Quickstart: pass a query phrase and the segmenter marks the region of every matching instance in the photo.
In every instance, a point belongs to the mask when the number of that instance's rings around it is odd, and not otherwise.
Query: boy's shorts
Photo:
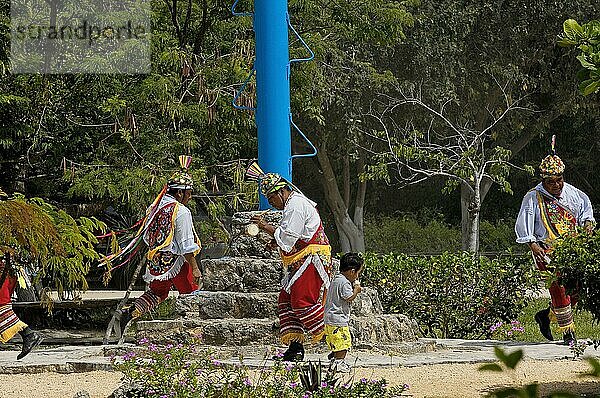
[[[325,339],[328,346],[333,352],[348,350],[351,346],[351,338],[350,331],[348,326],[341,326],[325,325]]]

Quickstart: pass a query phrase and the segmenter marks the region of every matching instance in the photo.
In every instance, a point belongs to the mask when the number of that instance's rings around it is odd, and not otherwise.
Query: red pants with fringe
[[[149,285],[149,290],[147,291],[134,302],[135,310],[134,317],[138,317],[151,310],[157,306],[161,302],[167,298],[172,286],[175,286],[179,293],[184,294],[190,293],[198,289],[198,285],[194,281],[192,269],[188,262],[184,262],[179,273],[174,278],[165,280],[154,280]]]
[[[280,324],[280,335],[283,343],[288,344],[292,341],[304,342],[304,332],[306,331],[310,333],[315,337],[322,335],[324,328],[324,309],[321,300],[321,289],[323,282],[314,265],[310,264],[299,278],[292,285],[289,294],[283,288],[280,292],[278,300],[278,313]]]

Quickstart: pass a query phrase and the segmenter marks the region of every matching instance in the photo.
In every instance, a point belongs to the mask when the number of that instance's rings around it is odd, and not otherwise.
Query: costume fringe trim
[[[172,279],[180,273],[182,267],[185,262],[184,259],[179,258],[171,268],[166,272],[162,274],[158,275],[152,275],[148,267],[143,277],[144,282],[150,283],[154,281],[163,281]],[[184,256],[179,256],[182,257]]]
[[[5,330],[0,334],[0,342],[2,343],[6,343],[10,340],[18,333],[26,328],[27,328],[28,325],[23,322],[19,320],[16,324]]]
[[[292,342],[304,343],[306,339],[304,333],[290,332],[292,333],[288,333],[284,334],[280,337],[280,341],[285,345],[289,345]]]
[[[570,304],[565,307],[559,308],[553,308],[551,312],[554,313],[556,319],[558,324],[558,330],[561,332],[570,331],[574,331],[574,321],[571,306]]]
[[[297,269],[294,273],[290,279],[287,274],[283,282],[283,287],[286,292],[290,294],[292,285],[298,280],[310,265],[313,263],[319,275],[323,282],[325,289],[328,289],[330,284],[330,277],[326,270],[324,265],[319,255],[311,255],[306,258],[301,267]]]
[[[325,331],[324,329],[319,332],[315,334],[313,334],[311,340],[312,344],[315,344],[320,342],[325,336]]]
[[[292,255],[288,256],[281,254],[282,261],[285,267],[307,256],[317,254],[321,254],[331,256],[331,245],[326,245],[310,244],[303,249],[296,253]]]
[[[563,333],[568,332],[566,331],[575,332],[575,325],[573,321],[570,325],[564,326],[560,326],[557,328],[558,332]]]

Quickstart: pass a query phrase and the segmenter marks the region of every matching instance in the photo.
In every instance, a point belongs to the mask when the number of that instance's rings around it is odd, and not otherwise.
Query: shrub
[[[26,267],[30,273],[36,275],[36,279],[50,285],[43,287],[56,289],[60,298],[65,298],[70,293],[88,289],[86,276],[92,263],[100,257],[93,246],[98,243],[94,233],[106,231],[106,225],[94,218],[82,217],[75,219],[65,212],[39,198],[28,199],[16,193],[11,199],[0,202],[0,255],[9,252],[15,265]]]
[[[131,352],[121,357],[112,358],[115,369],[124,373],[126,383],[133,387],[127,393],[128,397],[161,398],[189,398],[193,397],[220,398],[256,397],[307,398],[351,398],[366,397],[389,398],[399,395],[408,385],[388,388],[385,380],[372,380],[362,379],[358,381],[339,384],[329,378],[318,376],[319,384],[312,386],[307,386],[301,382],[301,374],[309,369],[315,370],[314,366],[305,367],[278,361],[271,367],[264,366],[261,370],[252,372],[246,367],[222,362],[209,352],[200,350],[192,344],[159,346],[152,344],[146,340],[141,340],[145,348],[139,352]]]
[[[503,252],[509,249],[518,252],[522,252],[528,247],[525,245],[516,243],[514,228],[515,220],[500,220],[494,223],[485,220],[480,223],[480,245],[479,247],[481,252],[491,252],[495,253],[499,252]]]
[[[454,254],[446,252],[441,255],[429,257],[390,253],[386,255],[365,254],[365,265],[364,284],[372,286],[377,289],[385,310],[389,312],[405,314],[417,321],[423,334],[427,336],[445,338],[490,338],[492,333],[490,327],[499,321],[511,322],[527,304],[525,294],[526,290],[537,288],[538,271],[534,270],[529,257],[508,255],[497,259],[493,259],[464,252]]]
[[[371,251],[380,253],[399,252],[416,254],[421,253],[429,254],[450,251],[454,252],[461,249],[461,232],[459,227],[447,224],[440,215],[423,215],[419,217],[415,215],[403,215],[401,216],[382,216],[370,217],[365,220],[365,226],[364,230],[366,247]],[[517,251],[523,250],[526,246],[515,243],[514,220],[500,220],[494,223],[485,220],[480,223],[480,251],[485,252],[503,252],[509,249]]]
[[[378,216],[367,219],[365,223],[365,243],[367,248],[374,252],[386,253],[392,251],[412,253],[428,253],[459,250],[461,245],[460,231],[457,227],[453,227],[436,218],[421,221],[410,214],[399,217]]]
[[[560,276],[559,281],[566,289],[569,294],[578,293],[579,297],[578,308],[586,310],[591,313],[595,320],[600,320],[600,235],[597,231],[592,234],[582,233],[576,235],[566,236],[557,240],[553,252],[551,265]]]

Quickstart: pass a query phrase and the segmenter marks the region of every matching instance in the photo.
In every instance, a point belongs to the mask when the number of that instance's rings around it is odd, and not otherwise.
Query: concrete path
[[[395,367],[400,366],[413,367],[426,365],[452,363],[474,363],[495,361],[494,346],[498,345],[510,351],[522,349],[526,358],[541,360],[555,360],[573,358],[572,354],[568,347],[552,343],[534,343],[504,342],[487,340],[421,339],[415,344],[406,343],[396,346],[390,346],[380,349],[357,349],[348,355],[347,360],[357,367]],[[136,348],[131,343],[120,346],[85,346],[39,347],[22,360],[16,361],[18,350],[0,350],[0,374],[51,372],[69,373],[99,370],[111,370],[110,355],[121,355]],[[272,362],[268,359],[273,351],[273,347],[253,346],[221,349],[217,351],[225,363],[240,363],[239,354],[243,355],[243,364],[252,367],[261,367]],[[321,353],[307,353],[307,360],[320,360],[326,362],[326,350]],[[589,346],[584,356],[600,357],[600,352]]]

